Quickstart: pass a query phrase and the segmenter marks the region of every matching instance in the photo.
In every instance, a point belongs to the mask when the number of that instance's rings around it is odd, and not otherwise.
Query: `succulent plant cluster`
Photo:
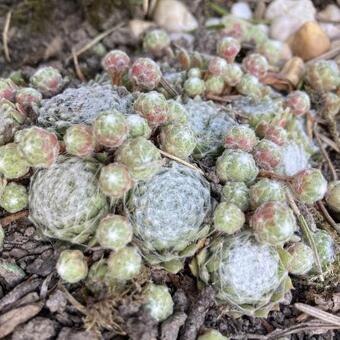
[[[315,254],[316,250],[324,270],[335,260],[334,240],[324,229],[311,232],[314,248],[304,236],[287,199],[288,190],[300,204],[310,206],[323,199],[334,213],[340,213],[340,181],[328,183],[312,157],[320,152],[306,132],[305,123],[317,107],[312,92],[321,92],[325,110],[334,116],[339,107],[340,74],[337,64],[323,60],[307,64],[302,88],[285,95],[265,82],[269,71],[282,66],[287,57],[284,44],[270,39],[260,26],[229,15],[219,20],[223,27],[217,36],[215,56],[171,46],[170,36],[163,29],[152,29],[145,33],[142,46],[147,56],[132,58],[124,51],[112,50],[103,58],[104,80],[65,89],[66,81],[58,70],[48,66],[40,69],[29,79],[29,87],[20,87],[9,79],[0,79],[0,207],[9,213],[16,213],[28,207],[30,220],[46,237],[68,241],[71,247],[61,252],[56,269],[62,280],[71,283],[83,281],[94,296],[122,289],[143,274],[146,268],[161,268],[173,273],[181,272],[187,263],[197,279],[199,287],[210,285],[214,288],[218,303],[226,305],[231,313],[237,315],[265,316],[282,302],[293,286],[289,275],[307,275],[316,273]],[[172,315],[174,302],[167,286],[149,282],[143,286],[143,307],[156,321],[160,322]],[[104,248],[103,257],[93,262],[79,250],[79,245]],[[220,333],[209,329],[197,339],[225,339]],[[4,233],[0,228],[0,246]]]

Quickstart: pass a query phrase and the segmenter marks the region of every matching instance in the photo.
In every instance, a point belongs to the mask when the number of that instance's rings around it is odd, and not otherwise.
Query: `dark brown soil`
[[[309,321],[292,304],[299,302],[314,305],[335,314],[340,312],[340,287],[335,286],[339,280],[339,276],[323,283],[294,280],[295,289],[290,303],[281,306],[279,311],[272,312],[267,319],[243,317],[235,320],[223,314],[221,310],[214,306],[213,292],[209,288],[201,292],[197,291],[195,281],[187,269],[177,277],[158,270],[151,274],[156,282],[166,282],[173,292],[176,305],[174,315],[160,326],[141,311],[138,301],[123,299],[117,310],[126,336],[120,335],[117,328],[107,329],[103,327],[99,333],[94,330],[86,331],[84,327],[84,314],[81,309],[68,295],[60,285],[55,270],[55,265],[59,252],[66,245],[43,239],[27,219],[22,219],[5,227],[5,244],[0,261],[0,338],[4,337],[15,340],[57,339],[61,340],[128,339],[149,340],[154,339],[173,340],[177,338],[184,340],[194,340],[200,332],[206,328],[215,328],[234,339],[340,339],[340,333],[336,331],[325,332],[317,327],[311,327],[286,337],[285,333],[265,337],[277,329],[287,330],[292,326]],[[142,9],[133,10],[125,3],[129,1],[91,0],[1,0],[0,5],[0,28],[4,27],[6,14],[12,10],[12,19],[8,34],[11,63],[6,62],[3,53],[0,54],[0,76],[5,77],[15,70],[21,70],[24,77],[28,77],[37,66],[44,64],[54,65],[73,80],[77,78],[71,56],[72,49],[77,50],[104,31],[123,22],[123,27],[118,28],[101,41],[106,50],[115,48],[126,50],[131,54],[138,52],[140,46],[138,41],[132,37],[125,24],[132,17],[143,17]],[[102,55],[97,49],[90,49],[79,57],[80,68],[88,81],[101,71],[100,63]],[[210,12],[208,1],[195,0],[185,0],[201,23]],[[196,35],[202,41],[196,40],[196,47],[208,53],[210,46],[215,46],[209,33],[201,29]],[[77,300],[86,305],[82,288],[76,285],[65,287]],[[100,306],[88,300],[88,310],[102,310],[104,316],[108,304],[103,302]],[[339,156],[332,154],[335,164],[340,164]],[[317,6],[324,7],[326,2],[316,0]],[[229,4],[233,1],[214,1],[220,4]],[[100,254],[93,253],[93,257],[100,257]],[[252,5],[256,7],[256,1],[252,1]],[[0,210],[0,218],[4,215]],[[16,267],[8,266],[15,263]],[[0,42],[1,52],[3,47]]]

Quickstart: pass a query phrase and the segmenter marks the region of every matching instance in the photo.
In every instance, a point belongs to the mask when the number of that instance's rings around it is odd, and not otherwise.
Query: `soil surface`
[[[295,279],[291,300],[287,298],[287,305],[281,305],[280,310],[271,312],[267,319],[244,317],[237,319],[230,318],[214,305],[213,291],[208,288],[198,293],[195,281],[187,268],[181,275],[171,275],[160,270],[152,272],[153,281],[167,283],[174,294],[175,314],[159,326],[141,311],[137,295],[133,299],[123,296],[119,299],[111,320],[107,320],[112,301],[85,301],[81,285],[61,286],[55,271],[55,265],[59,252],[66,246],[61,243],[44,239],[26,217],[5,226],[5,243],[0,262],[0,337],[18,340],[53,339],[63,340],[122,339],[195,339],[198,333],[205,328],[215,328],[234,339],[340,339],[340,332],[311,325],[309,317],[292,306],[297,302],[313,305],[334,314],[340,313],[340,300],[339,273],[330,276],[325,282]],[[116,48],[128,51],[132,56],[140,53],[140,41],[132,36],[127,26],[130,18],[144,18],[142,7],[137,10],[127,5],[127,1],[67,0],[1,0],[0,5],[0,27],[4,28],[6,17],[11,10],[10,27],[8,31],[10,62],[5,61],[4,53],[0,53],[0,76],[5,77],[20,69],[23,77],[28,77],[39,65],[52,65],[61,70],[75,84],[80,82],[75,71],[71,50],[77,51],[103,32],[113,27],[118,27],[94,47],[79,56],[79,66],[86,80],[94,78],[101,70],[100,64],[103,52]],[[199,39],[184,42],[204,52],[216,46],[210,34],[201,27],[196,34]],[[187,0],[190,9],[201,23],[212,13],[207,1]],[[339,155],[330,153],[335,165],[340,165]],[[316,5],[321,8],[331,1],[317,1]],[[99,259],[102,252],[91,253],[94,259]],[[231,1],[217,1],[222,5],[230,5]],[[95,321],[104,327],[90,327]],[[300,332],[291,332],[299,324]],[[322,219],[317,211],[313,217]],[[0,219],[5,213],[0,210]],[[255,8],[256,2],[250,2]],[[0,50],[4,50],[1,41]],[[327,226],[334,236],[334,231]]]

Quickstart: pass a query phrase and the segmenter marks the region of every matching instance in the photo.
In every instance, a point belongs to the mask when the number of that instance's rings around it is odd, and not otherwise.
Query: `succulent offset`
[[[13,143],[9,143],[0,147],[0,172],[5,178],[10,179],[16,179],[21,177],[27,174],[29,170],[30,165],[24,158],[20,152],[17,144]]]
[[[244,182],[226,182],[222,190],[222,201],[226,201],[228,203],[232,203],[239,207],[242,211],[244,211],[248,210],[250,202],[250,199],[249,190],[247,186]]]
[[[88,268],[86,260],[82,252],[78,250],[63,250],[60,255],[56,266],[59,276],[64,280],[69,283],[75,283],[80,281],[86,278],[88,272]]]
[[[129,131],[125,116],[120,112],[114,109],[113,110],[100,112],[97,116],[94,122],[93,127],[93,132],[96,143],[107,147],[116,148],[118,147],[127,139]]]
[[[0,98],[1,100],[4,99],[11,101],[13,101],[15,98],[17,90],[17,86],[15,84],[11,79],[5,78],[0,78]]]
[[[148,58],[139,58],[134,61],[129,71],[129,78],[132,83],[137,87],[148,90],[152,90],[156,88],[160,82],[162,75],[161,71],[157,63],[155,63],[152,59]]]
[[[295,275],[304,275],[308,273],[313,267],[314,263],[314,256],[313,252],[311,248],[305,244],[301,242],[297,242],[290,245],[286,250],[291,256],[287,267],[289,272]]]
[[[93,132],[91,127],[83,124],[79,124],[71,126],[67,129],[63,139],[64,141],[66,150],[68,154],[80,157],[84,157],[89,156],[94,152],[95,145],[95,141],[93,136]]]
[[[226,149],[223,153],[216,161],[216,173],[218,177],[222,182],[229,181],[240,182],[244,182],[248,184],[253,182],[257,176],[259,172],[259,170],[252,155],[243,151],[239,150],[232,150]]]
[[[28,203],[28,197],[26,187],[22,185],[12,182],[8,184],[7,184],[4,189],[1,195],[0,196],[0,207],[1,207],[5,210],[10,213],[15,213],[22,210],[27,207]]]
[[[112,198],[117,199],[121,198],[130,190],[133,185],[133,181],[126,166],[118,163],[111,163],[101,168],[99,177],[98,182],[99,180],[99,185],[104,194]]]
[[[161,155],[159,151],[153,143],[143,137],[139,137],[135,138],[129,139],[117,150],[116,160],[123,164],[127,167],[129,172],[134,180],[146,180],[153,176],[160,168],[162,164]]]
[[[225,137],[224,144],[225,148],[230,149],[238,149],[247,152],[251,152],[257,143],[257,138],[255,134],[254,130],[245,125],[237,125],[239,126],[234,126],[228,130]]]
[[[271,141],[266,139],[262,139],[254,148],[253,153],[255,161],[258,167],[265,170],[275,170],[279,165],[281,161],[282,155],[282,151],[278,145]]]
[[[340,181],[332,181],[334,182],[330,182],[328,186],[328,190],[325,198],[328,205],[332,210],[338,213],[340,212]]]
[[[101,247],[112,249],[117,251],[125,247],[132,239],[132,228],[126,217],[118,215],[108,215],[100,220],[96,232],[96,239]]]
[[[165,50],[170,47],[170,39],[168,35],[165,30],[159,29],[155,29],[146,33],[143,40],[143,48],[148,52],[155,56],[160,56],[165,53]]]
[[[214,224],[214,229],[223,233],[228,234],[233,234],[240,230],[243,226],[245,222],[245,215],[239,207],[232,203],[221,202],[215,209],[213,218]]]
[[[313,62],[307,65],[306,70],[305,77],[305,81],[315,90],[322,92],[332,91],[336,89],[340,84],[340,72],[338,66],[335,61],[325,60],[321,60]]]
[[[1,99],[0,102],[0,145],[4,145],[12,140],[14,136],[16,131],[20,129],[21,125],[25,122],[26,116],[23,112],[17,110],[14,104],[6,99]]]
[[[268,178],[263,178],[259,180],[249,188],[250,203],[253,209],[255,209],[263,203],[271,201],[276,201],[285,202],[286,198],[285,185],[282,183],[275,180],[267,179]]]
[[[146,287],[145,294],[145,298],[146,302],[144,306],[151,316],[153,318],[158,321],[162,321],[168,318],[173,312],[173,307],[174,303],[168,289],[166,285],[158,285],[151,283]]]
[[[28,112],[33,111],[37,111],[39,107],[42,100],[42,95],[39,91],[35,89],[30,87],[25,87],[27,88],[22,88],[17,91],[16,96],[16,102],[19,106],[21,110],[27,113]]]
[[[275,201],[270,201],[261,204],[255,211],[251,217],[249,223],[254,232],[254,234],[257,240],[262,243],[267,243],[273,245],[281,245],[290,240],[297,227],[296,220],[292,210],[288,206],[285,202]]]
[[[108,279],[114,281],[118,283],[124,282],[132,279],[138,275],[141,270],[142,266],[142,258],[137,248],[132,246],[128,246],[123,248],[122,248],[116,252],[112,252],[109,257],[107,261],[108,271],[107,273]]]
[[[161,145],[164,151],[168,152],[175,156],[183,159],[187,159],[193,152],[196,146],[196,138],[193,132],[190,127],[184,124],[169,124],[161,129],[160,137]]]
[[[323,198],[327,191],[327,182],[319,169],[308,169],[302,171],[295,175],[292,181],[292,188],[298,199],[307,204],[312,204],[319,200]]]
[[[331,235],[324,230],[318,230],[313,234],[315,244],[318,252],[322,268],[325,270],[335,261],[336,257],[336,252],[335,243]],[[315,269],[314,267],[313,270]]]
[[[20,131],[16,134],[15,139],[18,144],[18,148],[20,152],[24,158],[32,167],[41,168],[47,168],[53,165],[57,158],[59,153],[60,147],[56,134],[54,133],[38,127],[32,127]]]
[[[64,85],[64,80],[62,76],[58,70],[52,67],[42,67],[35,72],[30,79],[31,85],[42,93],[45,97],[50,97],[60,92]]]
[[[145,118],[152,126],[157,126],[166,123],[168,119],[168,112],[169,110],[167,101],[163,95],[155,91],[152,91],[148,93],[141,93],[135,101],[134,106],[135,111]]]
[[[228,340],[228,338],[223,336],[220,332],[216,331],[218,330],[211,329],[211,330],[206,331],[196,339],[199,340]]]

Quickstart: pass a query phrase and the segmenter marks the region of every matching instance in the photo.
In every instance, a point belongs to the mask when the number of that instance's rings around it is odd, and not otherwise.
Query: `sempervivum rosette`
[[[194,159],[200,159],[209,156],[215,156],[220,154],[223,149],[223,140],[230,127],[235,124],[229,112],[223,110],[211,101],[205,101],[199,98],[190,99],[184,104],[188,120],[187,124],[190,126],[196,138],[197,142],[193,155]]]
[[[76,88],[68,88],[58,95],[48,99],[42,100],[41,106],[38,112],[38,125],[44,127],[48,128],[57,132],[63,134],[67,128],[75,124],[86,124],[90,125],[95,119],[99,112],[107,111],[114,109],[125,114],[130,114],[134,112],[132,108],[133,106],[134,96],[123,87],[114,87],[110,84],[105,84],[90,83]]]
[[[101,217],[106,214],[108,210],[108,206],[105,195],[101,191],[97,182],[96,173],[98,169],[98,164],[90,161],[84,161],[78,158],[69,158],[59,157],[58,162],[48,169],[43,169],[35,173],[32,179],[29,194],[29,200],[30,218],[34,224],[42,230],[43,234],[49,237],[65,240],[75,243],[87,243],[93,235]]]
[[[280,302],[283,301],[285,295],[292,287],[292,285],[285,266],[290,256],[282,249],[266,244],[259,244],[251,233],[245,232],[232,237],[223,237],[215,239],[210,245],[202,250],[193,260],[191,264],[192,272],[202,281],[206,284],[210,284],[215,288],[217,301],[221,304],[228,304],[230,314],[236,315],[245,315],[262,317],[266,317],[269,311],[275,309]]]
[[[127,211],[134,228],[134,233],[146,259],[152,264],[160,264],[168,270],[175,272],[181,269],[184,257],[193,255],[196,249],[196,243],[208,233],[209,227],[204,223],[211,211],[211,201],[209,184],[198,172],[176,163],[170,163],[169,166],[165,166],[148,181],[139,183],[133,190],[127,204]]]

